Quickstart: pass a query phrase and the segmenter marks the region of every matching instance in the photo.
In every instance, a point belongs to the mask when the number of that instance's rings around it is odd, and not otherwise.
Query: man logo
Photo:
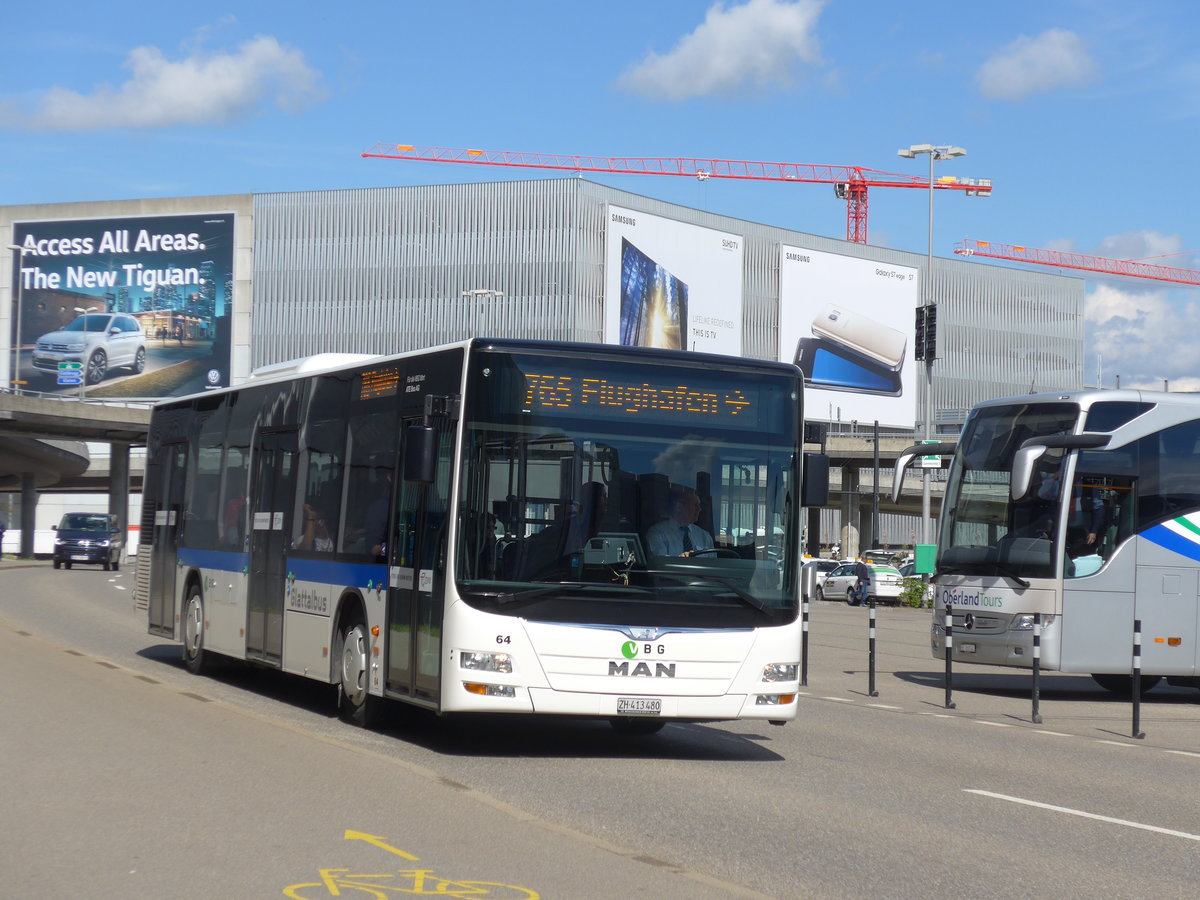
[[[626,661],[618,663],[610,661],[608,665],[608,676],[635,677],[676,678],[676,663],[656,663],[653,671],[647,662],[639,662],[631,668],[630,662]]]

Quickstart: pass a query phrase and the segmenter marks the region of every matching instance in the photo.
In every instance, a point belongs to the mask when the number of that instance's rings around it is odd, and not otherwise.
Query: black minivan
[[[101,513],[69,512],[64,514],[55,531],[53,565],[56,570],[62,566],[68,569],[75,563],[102,564],[105,571],[118,570],[122,548],[122,534],[115,516]]]

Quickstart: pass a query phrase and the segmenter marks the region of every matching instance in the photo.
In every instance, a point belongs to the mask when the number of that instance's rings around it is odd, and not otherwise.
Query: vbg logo
[[[621,648],[622,655],[627,659],[633,659],[637,657],[638,653],[638,644],[633,641],[626,641]]]

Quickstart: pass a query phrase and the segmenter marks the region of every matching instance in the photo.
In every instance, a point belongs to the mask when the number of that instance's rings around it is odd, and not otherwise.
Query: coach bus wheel
[[[189,589],[185,604],[182,628],[183,646],[182,654],[187,670],[196,675],[202,674],[208,667],[207,655],[203,645],[204,611],[202,592],[198,585],[192,585]]]
[[[372,727],[378,720],[382,701],[368,693],[370,654],[370,643],[365,623],[360,619],[353,619],[343,632],[341,642],[341,652],[338,683],[339,687],[338,707],[339,715],[344,721],[359,727]]]
[[[1128,696],[1132,695],[1132,675],[1099,673],[1090,675],[1096,683],[1105,690],[1118,695]],[[1140,681],[1140,691],[1143,695],[1157,685],[1161,681],[1161,676],[1155,675],[1142,675]]]
[[[665,721],[661,719],[638,717],[620,717],[611,719],[610,724],[618,733],[630,735],[647,735],[656,733],[664,727]]]

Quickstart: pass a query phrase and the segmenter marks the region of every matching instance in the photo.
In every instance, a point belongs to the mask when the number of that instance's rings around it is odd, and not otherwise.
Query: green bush
[[[930,605],[929,598],[929,587],[921,577],[906,577],[903,581],[903,587],[897,605],[920,608]]]

